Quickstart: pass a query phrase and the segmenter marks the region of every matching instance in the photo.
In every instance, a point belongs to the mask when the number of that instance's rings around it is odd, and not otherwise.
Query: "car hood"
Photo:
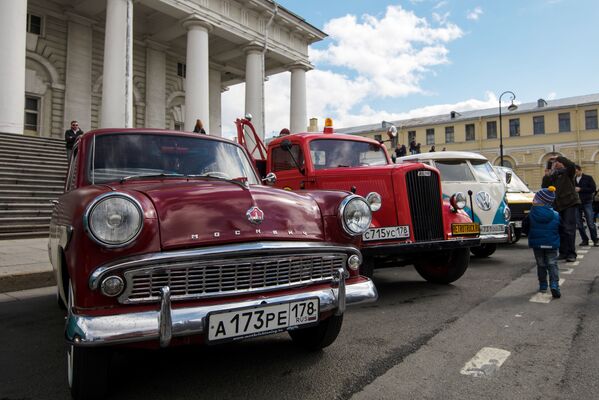
[[[249,187],[226,181],[187,181],[152,184],[139,184],[129,188],[144,194],[151,199],[156,209],[160,226],[161,244],[164,249],[260,240],[324,240],[323,225],[320,209],[314,200],[307,196],[255,184]],[[263,212],[263,221],[251,223],[248,213],[254,206]]]

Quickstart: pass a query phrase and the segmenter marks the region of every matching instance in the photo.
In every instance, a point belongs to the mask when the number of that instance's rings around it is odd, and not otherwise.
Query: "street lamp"
[[[511,94],[511,104],[507,107],[508,111],[513,111],[517,109],[517,105],[513,104],[516,97],[514,93],[510,91],[504,91],[499,97],[499,118],[500,152],[500,166],[504,166],[503,148],[502,131],[502,115],[501,100],[504,94]]]

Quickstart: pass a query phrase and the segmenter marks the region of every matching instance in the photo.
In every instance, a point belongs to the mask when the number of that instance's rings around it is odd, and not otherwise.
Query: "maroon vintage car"
[[[74,148],[64,193],[56,203],[50,229],[49,252],[58,283],[58,299],[67,309],[66,331],[69,386],[75,398],[100,397],[104,391],[112,345],[126,345],[164,347],[195,342],[211,344],[288,331],[293,341],[308,349],[320,349],[332,343],[339,333],[346,305],[374,301],[378,295],[371,280],[359,275],[361,255],[356,245],[371,223],[371,209],[362,197],[343,191],[314,191],[290,192],[262,185],[245,149],[230,141],[207,136],[159,130],[133,129],[92,131],[82,136]]]

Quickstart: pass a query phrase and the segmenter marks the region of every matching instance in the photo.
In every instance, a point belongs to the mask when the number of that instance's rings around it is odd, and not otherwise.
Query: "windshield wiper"
[[[347,168],[351,166],[349,165],[340,164],[336,166],[339,167],[343,167]]]
[[[162,173],[158,174],[146,174],[132,175],[123,177],[120,179],[120,183],[124,183],[125,181],[133,179],[154,178],[176,177],[185,177],[185,175],[177,173]]]
[[[213,175],[209,172],[210,173],[200,174],[192,174],[186,175],[183,177],[190,178],[195,178],[213,180],[223,181],[235,184],[245,189],[249,189],[249,183],[248,185],[247,180],[244,182],[237,179],[231,179],[222,177],[215,174]]]

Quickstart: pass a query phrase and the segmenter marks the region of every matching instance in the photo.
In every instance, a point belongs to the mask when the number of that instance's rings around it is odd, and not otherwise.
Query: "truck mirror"
[[[392,126],[388,128],[387,133],[388,138],[391,139],[395,138],[397,135],[397,129],[396,127],[392,125]]]
[[[266,183],[264,184],[273,185],[276,181],[277,179],[276,175],[272,172],[271,172],[267,174],[265,178],[262,179],[262,182]]]
[[[508,171],[505,174],[505,179],[507,184],[509,184],[511,182],[512,178],[512,172]]]

